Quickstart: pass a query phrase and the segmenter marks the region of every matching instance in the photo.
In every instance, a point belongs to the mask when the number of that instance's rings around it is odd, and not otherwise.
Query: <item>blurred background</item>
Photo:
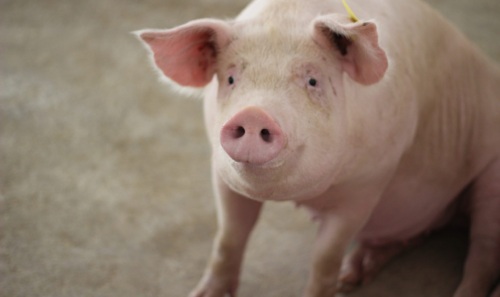
[[[57,0],[34,0],[14,1],[0,0],[0,297],[70,296],[169,297],[186,296],[201,276],[210,250],[216,222],[210,181],[209,148],[205,138],[200,100],[186,99],[159,83],[149,64],[145,50],[129,32],[143,28],[167,28],[201,17],[233,17],[248,3],[241,0],[106,0],[69,1]],[[243,272],[239,296],[299,297],[306,280],[309,258],[315,227],[304,212],[287,203],[269,203],[250,243]],[[459,280],[466,247],[466,238],[462,231],[449,230],[433,235],[427,242],[397,258],[369,285],[349,296],[410,297],[415,296],[437,297],[450,296]],[[435,0],[430,2],[496,61],[500,61],[500,2],[496,0]]]

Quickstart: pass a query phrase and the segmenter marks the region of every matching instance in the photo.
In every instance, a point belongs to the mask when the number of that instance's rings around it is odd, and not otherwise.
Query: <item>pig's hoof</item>
[[[223,288],[197,288],[191,292],[189,296],[190,297],[234,297],[235,295],[231,293],[227,290]]]
[[[467,285],[461,284],[452,297],[500,297],[500,278],[497,282],[491,289],[490,286],[483,286],[480,284]]]
[[[200,282],[196,288],[189,294],[189,297],[235,297],[236,295],[237,281],[231,280],[225,280],[212,277],[204,277]]]
[[[415,240],[410,242],[393,244],[375,247],[361,244],[354,248],[349,254],[344,257],[340,272],[338,286],[340,292],[347,292],[351,291],[360,285],[364,285],[372,281],[375,276],[387,262],[407,248],[407,247],[416,245],[421,240]]]

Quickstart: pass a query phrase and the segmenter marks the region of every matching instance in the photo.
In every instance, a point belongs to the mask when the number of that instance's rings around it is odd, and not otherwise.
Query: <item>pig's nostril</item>
[[[236,138],[240,138],[245,135],[245,130],[242,126],[238,126],[235,131],[234,133],[234,137]]]
[[[262,129],[260,133],[261,138],[265,141],[263,142],[271,142],[271,135],[268,129]]]

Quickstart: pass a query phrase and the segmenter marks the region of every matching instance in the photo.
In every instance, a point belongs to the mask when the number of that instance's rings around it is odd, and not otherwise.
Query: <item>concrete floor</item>
[[[162,86],[149,66],[143,48],[128,32],[145,27],[170,27],[200,17],[231,17],[244,7],[246,0],[162,0],[13,1],[1,0],[0,5],[0,297],[137,296],[186,296],[202,273],[215,229],[215,218],[209,174],[209,149],[205,139],[200,101],[185,99]],[[315,227],[303,212],[288,204],[270,204],[266,209],[249,246],[239,296],[285,297],[299,296],[306,279],[309,255]],[[451,230],[437,234],[421,246],[407,252],[389,265],[373,283],[349,295],[353,297],[441,297],[450,296],[459,280],[466,244],[464,231]],[[447,16],[496,61],[500,61],[500,2],[496,0],[438,0],[429,2]]]

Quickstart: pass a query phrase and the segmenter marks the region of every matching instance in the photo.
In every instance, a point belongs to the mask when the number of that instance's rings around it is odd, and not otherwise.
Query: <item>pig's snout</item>
[[[281,152],[285,145],[286,137],[279,126],[269,114],[257,107],[248,107],[235,115],[222,127],[220,140],[223,148],[232,159],[238,162],[260,165],[264,164],[274,159]]]

